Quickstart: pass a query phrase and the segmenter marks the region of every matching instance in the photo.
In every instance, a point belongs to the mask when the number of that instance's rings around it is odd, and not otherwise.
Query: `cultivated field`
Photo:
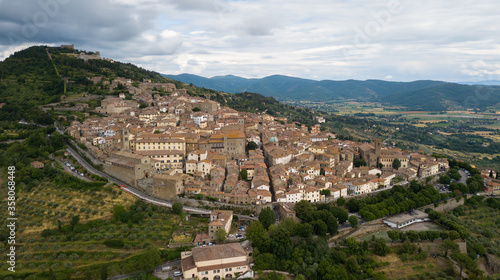
[[[399,257],[399,256],[393,253],[386,256],[385,257],[375,256],[374,257],[377,262],[388,262],[388,265],[375,270],[376,272],[383,271],[388,279],[409,279],[409,277],[416,275],[421,275],[425,277],[419,279],[428,279],[436,274],[442,274],[442,276],[446,276],[445,270],[451,268],[451,262],[443,257],[432,258],[434,257],[429,256],[424,260],[410,260],[403,262]]]
[[[18,218],[16,275],[24,280],[29,274],[38,273],[52,269],[56,274],[65,273],[69,270],[73,270],[72,277],[83,277],[87,271],[91,272],[93,279],[97,279],[102,265],[107,265],[109,275],[128,273],[132,269],[136,269],[132,264],[150,248],[163,248],[167,258],[178,255],[178,251],[171,249],[166,249],[168,242],[179,225],[180,217],[171,213],[169,209],[155,207],[145,204],[137,209],[130,214],[141,213],[144,217],[139,223],[124,223],[113,219],[113,206],[122,205],[127,209],[137,201],[132,196],[114,187],[106,186],[101,190],[85,191],[64,188],[48,183],[35,188],[28,192],[20,192],[17,204]],[[78,215],[80,218],[79,225],[94,221],[94,225],[83,231],[58,232],[43,236],[41,232],[45,229],[57,230],[60,225],[68,227],[72,217]],[[0,279],[7,279],[11,276],[7,270],[4,253],[0,267]],[[106,240],[123,240],[122,247],[113,248],[103,245]],[[49,279],[41,275],[37,279]]]

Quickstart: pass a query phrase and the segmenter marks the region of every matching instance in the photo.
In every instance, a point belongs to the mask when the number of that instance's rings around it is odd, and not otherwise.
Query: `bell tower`
[[[122,151],[129,151],[130,149],[130,141],[129,139],[130,133],[128,129],[122,129],[121,131],[120,129],[121,135],[121,144]]]

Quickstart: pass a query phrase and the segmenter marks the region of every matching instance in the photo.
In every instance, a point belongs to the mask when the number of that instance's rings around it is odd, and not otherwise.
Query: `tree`
[[[426,231],[420,231],[418,232],[420,239],[421,240],[428,240],[428,232]]]
[[[338,222],[342,224],[348,221],[349,216],[347,212],[344,210],[338,207],[332,207],[330,210],[334,216],[338,219]]]
[[[329,196],[331,195],[331,191],[328,189],[324,189],[320,191],[320,194],[325,196]]]
[[[217,230],[215,234],[216,240],[219,242],[224,242],[226,240],[226,236],[227,234],[225,230],[226,229],[220,228],[218,229]]]
[[[391,230],[387,232],[387,233],[389,237],[393,242],[399,240],[400,238],[400,232],[396,230]]]
[[[251,142],[248,142],[247,146],[247,150],[254,150],[258,148],[258,145],[253,141],[249,141]]]
[[[443,240],[448,239],[449,237],[449,235],[447,231],[443,231],[439,232],[439,237]]]
[[[439,183],[442,184],[450,184],[451,180],[451,178],[447,175],[443,175],[439,177]]]
[[[357,261],[356,257],[353,256],[353,257],[348,258],[346,262],[346,268],[350,273],[354,273],[358,272],[359,268],[359,265]]]
[[[419,232],[413,231],[409,231],[407,232],[406,233],[408,238],[411,242],[415,242],[419,240],[420,238],[420,237],[418,233]]]
[[[136,265],[137,265],[137,269],[142,270],[148,270],[153,269],[160,265],[162,261],[161,260],[161,255],[160,251],[156,248],[151,248],[141,255],[140,256],[137,260]]]
[[[476,270],[477,268],[477,262],[474,261],[469,255],[457,252],[453,253],[452,252],[451,258],[456,261],[458,265],[460,268],[460,275],[462,275],[462,272],[463,268],[467,268],[469,270]]]
[[[311,226],[313,227],[314,233],[318,235],[319,236],[325,236],[328,232],[328,227],[325,222],[324,222],[321,220],[315,220],[317,221],[310,222]]]
[[[242,180],[247,180],[248,178],[248,171],[246,169],[242,169],[240,172],[240,176]]]
[[[366,166],[367,165],[365,160],[363,159],[354,159],[353,161],[354,167]]]
[[[325,209],[320,210],[316,211],[313,214],[313,219],[315,220],[319,220],[323,222],[327,225],[327,232],[331,234],[333,234],[337,233],[338,227],[338,221],[336,217],[329,211]]]
[[[443,251],[443,255],[446,257],[449,251],[453,252],[451,253],[458,252],[459,252],[459,245],[452,241],[447,239],[440,245],[440,247]]]
[[[57,279],[51,267],[49,270],[49,279],[52,280],[57,280]]]
[[[345,205],[345,198],[341,197],[336,200],[338,201],[336,201],[338,206],[342,206]]]
[[[71,224],[71,228],[74,229],[75,226],[79,224],[80,217],[78,216],[80,215],[75,215],[77,216],[73,216],[70,223]]]
[[[380,256],[386,256],[389,252],[390,254],[390,249],[391,248],[387,247],[385,239],[381,238],[375,239],[373,249],[374,253]]]
[[[432,242],[438,238],[440,237],[440,232],[438,231],[428,231],[427,234],[427,238]]]
[[[298,224],[296,228],[296,234],[302,237],[308,237],[312,235],[313,231],[313,230],[312,226],[308,223],[300,223],[302,224]]]
[[[461,237],[459,233],[457,231],[453,230],[448,232],[450,241],[451,240],[455,240],[460,238]]]
[[[107,265],[102,265],[101,272],[101,280],[107,280],[108,276],[107,267]]]
[[[252,242],[253,246],[257,248],[262,252],[267,252],[269,249],[270,239],[267,234],[267,233],[262,224],[260,221],[255,221],[251,223],[250,224],[246,230],[246,235],[248,239]]]
[[[174,203],[173,203],[172,207],[172,211],[174,214],[181,215],[183,208],[183,204],[180,202],[176,202]]]
[[[350,215],[352,216],[349,216],[348,220],[350,225],[353,227],[351,228],[357,228],[358,224],[358,218],[354,215]]]
[[[191,110],[194,112],[198,112],[202,110],[201,109],[197,107],[195,107]]]
[[[305,200],[301,200],[295,205],[294,209],[296,212],[298,218],[304,220],[303,217],[311,214],[314,210],[314,208],[310,202]]]
[[[127,212],[124,206],[122,205],[115,205],[113,208],[113,215],[116,220],[120,220],[122,218],[123,214],[123,213]]]
[[[490,170],[489,177],[492,178],[493,178],[493,170]]]
[[[396,160],[395,158],[392,164],[392,168],[398,170],[401,166],[401,162],[400,160],[396,158]]]
[[[259,215],[259,220],[264,228],[264,229],[268,229],[270,225],[274,224],[276,220],[276,216],[274,212],[270,207],[265,207],[267,208],[262,209]]]

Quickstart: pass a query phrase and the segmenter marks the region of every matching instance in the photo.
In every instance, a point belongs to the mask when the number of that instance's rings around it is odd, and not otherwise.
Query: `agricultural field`
[[[476,208],[468,206],[465,206],[457,211],[458,218],[462,221],[464,225],[468,230],[471,236],[470,238],[483,245],[486,249],[487,253],[496,255],[496,256],[500,257],[500,210],[489,207],[482,206]]]
[[[193,241],[197,234],[202,232],[207,233],[208,229],[209,218],[191,215],[188,220],[184,220],[180,222],[175,232],[173,233],[172,240],[170,240],[170,243],[189,243]]]
[[[163,258],[171,259],[178,255],[178,251],[166,247],[181,219],[178,215],[172,214],[170,209],[161,208],[140,202],[127,193],[108,185],[99,190],[78,190],[60,187],[50,183],[46,183],[34,188],[28,192],[20,192],[17,202],[18,223],[16,276],[25,279],[29,275],[36,274],[35,279],[48,279],[46,274],[49,269],[58,275],[63,275],[71,270],[73,277],[84,277],[88,271],[95,279],[100,275],[102,266],[106,265],[109,276],[138,271],[137,262],[151,254],[151,250],[161,249]],[[11,279],[5,262],[6,254],[2,258],[0,279]],[[117,220],[115,205],[120,205],[129,210]],[[112,245],[104,244],[110,240],[116,240]]]
[[[388,265],[377,269],[376,272],[384,272],[387,279],[437,279],[435,278],[446,279],[447,275],[445,271],[452,268],[451,261],[443,257],[434,258],[428,255],[424,260],[412,260],[402,261],[398,255],[393,253],[383,257],[379,256],[374,256],[375,262],[388,263]]]
[[[63,222],[69,222],[73,216],[79,215],[82,222],[89,220],[98,218],[109,219],[113,215],[112,210],[114,205],[123,205],[127,207],[133,204],[136,200],[131,195],[117,188],[110,185],[103,187],[102,191],[89,190],[85,191],[81,190],[77,191],[67,188],[61,188],[50,183],[42,185],[28,193],[23,192],[19,193],[17,212],[20,220],[19,224],[21,229],[25,233],[39,233],[45,229],[57,226],[57,220]]]

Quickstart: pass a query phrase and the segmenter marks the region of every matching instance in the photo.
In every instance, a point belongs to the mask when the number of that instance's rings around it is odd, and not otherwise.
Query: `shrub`
[[[106,240],[102,243],[108,247],[113,248],[123,248],[125,244],[124,243],[122,240],[118,239],[113,239],[109,240]]]

